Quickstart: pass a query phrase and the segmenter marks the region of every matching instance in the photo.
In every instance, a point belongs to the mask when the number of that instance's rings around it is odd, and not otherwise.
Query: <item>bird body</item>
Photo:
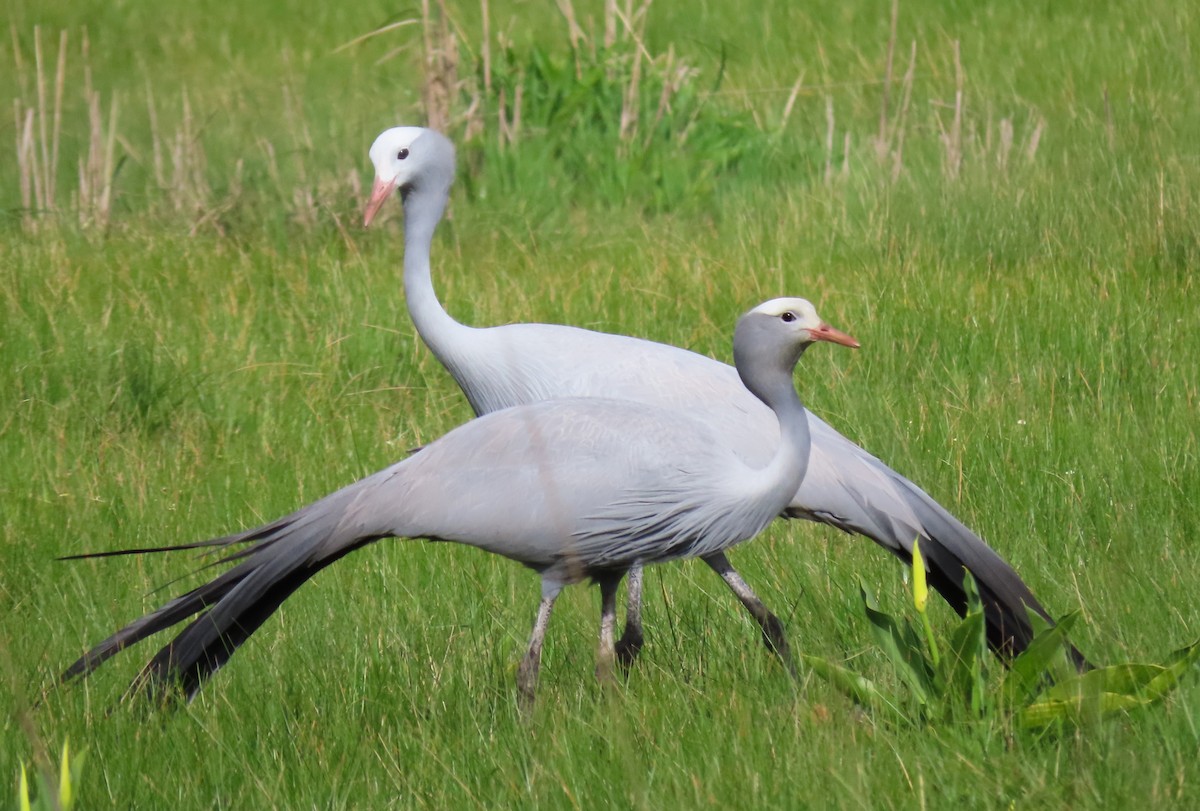
[[[478,328],[459,323],[444,310],[432,286],[430,255],[433,234],[442,215],[454,176],[454,146],[437,131],[401,126],[381,133],[369,152],[377,175],[363,221],[368,225],[391,194],[398,189],[404,205],[405,243],[403,283],[408,309],[419,334],[457,382],[478,414],[555,397],[611,397],[662,406],[708,427],[708,434],[746,464],[756,466],[770,458],[779,442],[779,427],[770,410],[741,384],[734,367],[681,348],[635,338],[558,325],[518,324]],[[868,537],[904,561],[911,562],[913,545],[919,539],[932,584],[960,614],[965,610],[964,569],[974,575],[984,606],[990,645],[1004,655],[1020,652],[1034,636],[1027,609],[1052,620],[1014,569],[985,542],[915,484],[848,439],[811,412],[806,412],[811,445],[808,473],[785,507],[784,514],[827,524]],[[723,557],[708,561],[724,578],[733,569]],[[635,625],[641,615],[631,598],[630,615]],[[625,632],[640,639],[640,628],[630,625]]]
[[[789,493],[777,494],[802,475],[800,465],[773,490],[759,483],[764,469],[749,468],[706,432],[706,427],[663,408],[619,400],[579,398],[546,401],[489,413],[435,442],[393,468],[390,476],[378,483],[379,499],[395,506],[385,531],[392,535],[452,540],[512,558],[566,586],[597,569],[618,569],[718,551],[758,533],[780,510]],[[738,505],[753,502],[757,508],[728,526],[724,520]],[[443,509],[448,493],[453,493],[454,511]]]
[[[66,671],[65,677],[82,676],[122,649],[194,615],[200,615],[152,659],[136,683],[179,684],[189,696],[306,580],[348,553],[387,536],[459,542],[516,560],[541,574],[543,605],[522,673],[522,695],[531,700],[543,633],[553,600],[564,586],[589,577],[601,583],[606,608],[603,616],[611,633],[611,601],[618,581],[630,567],[685,557],[713,555],[758,533],[782,511],[803,478],[808,460],[807,422],[790,373],[807,345],[820,339],[855,346],[854,340],[823,323],[806,300],[779,298],[744,314],[734,335],[741,376],[778,418],[780,443],[763,466],[747,465],[703,424],[659,405],[599,398],[564,398],[493,411],[456,429],[403,460],[276,521],[245,532],[175,548],[247,546],[218,561],[235,564],[225,572],[122,629],[90,650]]]

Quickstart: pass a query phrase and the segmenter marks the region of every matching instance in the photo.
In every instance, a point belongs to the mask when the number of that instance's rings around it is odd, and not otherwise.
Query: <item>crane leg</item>
[[[543,643],[553,607],[558,595],[556,590],[553,594],[543,593],[533,627],[529,647],[519,666],[517,673],[518,703],[523,711],[531,711],[535,698]]]
[[[777,655],[790,675],[795,679],[798,673],[780,621],[757,596],[736,570],[732,566],[723,551],[702,558],[725,582],[757,622],[761,630],[764,643],[770,651]]]
[[[613,674],[616,657],[614,642],[614,633],[616,613],[616,597],[619,584],[625,572],[620,572],[613,574],[605,574],[597,578],[601,593],[601,612],[596,672],[597,679],[604,685],[613,682]]]
[[[641,619],[641,608],[643,588],[643,568],[638,565],[631,568],[628,575],[626,623],[622,637],[615,643],[615,653],[616,659],[624,672],[629,670],[644,644],[644,638]]]

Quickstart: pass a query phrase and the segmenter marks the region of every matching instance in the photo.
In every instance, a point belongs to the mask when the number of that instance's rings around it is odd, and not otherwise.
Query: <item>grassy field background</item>
[[[597,590],[569,589],[551,627],[534,721],[521,723],[512,682],[536,603],[536,577],[513,564],[461,547],[387,541],[345,559],[296,594],[187,709],[163,714],[116,700],[151,648],[130,650],[83,684],[56,686],[55,676],[89,644],[162,600],[153,590],[192,568],[188,557],[58,563],[58,554],[204,538],[272,518],[380,467],[471,416],[459,391],[418,340],[403,308],[399,208],[369,233],[358,228],[370,140],[387,125],[424,122],[421,25],[404,26],[339,51],[338,47],[386,24],[420,16],[420,7],[266,2],[242,8],[204,0],[184,6],[15,0],[0,53],[0,95],[14,111],[0,168],[0,700],[2,781],[15,787],[18,764],[62,745],[86,749],[81,808],[734,807],[951,808],[1191,806],[1200,790],[1200,688],[1193,679],[1164,706],[1080,732],[1035,737],[1002,721],[900,730],[863,714],[817,679],[791,685],[723,585],[701,564],[662,566],[648,572],[647,650],[619,695],[604,695],[592,677]],[[808,406],[934,495],[1010,560],[1052,612],[1083,611],[1076,643],[1097,661],[1159,660],[1200,631],[1200,368],[1200,106],[1200,12],[1185,3],[901,3],[893,37],[887,4],[660,3],[650,6],[641,40],[654,66],[693,66],[674,108],[695,112],[687,133],[647,130],[635,149],[594,116],[565,137],[531,96],[521,136],[501,147],[496,99],[484,99],[485,132],[465,141],[464,95],[455,95],[451,132],[464,143],[452,215],[435,244],[435,284],[451,312],[468,323],[561,322],[662,340],[726,359],[735,316],[768,296],[802,295],[864,344],[860,352],[811,351],[797,377]],[[892,681],[857,607],[860,574],[894,607],[904,601],[903,569],[871,543],[819,527],[777,523],[733,560],[785,622],[794,646]],[[567,27],[552,3],[496,2],[489,9],[493,57],[529,78],[542,58],[572,73]],[[68,31],[55,195],[29,206],[22,193],[26,110],[39,151],[41,110],[52,133],[59,31]],[[477,4],[449,6],[460,41],[458,77],[471,80],[484,26]],[[603,4],[576,4],[584,32],[603,28]],[[36,43],[43,50],[43,104],[38,102]],[[88,88],[100,111],[98,137],[89,123]]]

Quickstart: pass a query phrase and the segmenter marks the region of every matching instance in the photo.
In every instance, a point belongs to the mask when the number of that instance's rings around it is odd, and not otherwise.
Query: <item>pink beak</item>
[[[381,207],[395,189],[395,183],[391,181],[384,181],[377,178],[374,182],[370,197],[365,208],[363,222],[364,228],[368,228]]]
[[[809,331],[810,335],[814,340],[830,342],[851,348],[860,348],[859,342],[849,335],[825,323],[823,323],[816,328]]]

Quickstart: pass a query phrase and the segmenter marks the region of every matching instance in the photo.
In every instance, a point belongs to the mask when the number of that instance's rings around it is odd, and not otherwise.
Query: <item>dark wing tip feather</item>
[[[1006,663],[1024,651],[1032,641],[1035,632],[1027,613],[1032,611],[1053,625],[1055,621],[1036,599],[1016,573],[1002,561],[999,567],[973,568],[935,539],[921,538],[922,552],[929,566],[930,583],[961,617],[967,611],[967,600],[963,582],[966,572],[970,572],[974,578],[984,611],[988,645]],[[1092,669],[1092,665],[1076,647],[1068,645],[1067,654],[1075,668],[1081,672]]]

